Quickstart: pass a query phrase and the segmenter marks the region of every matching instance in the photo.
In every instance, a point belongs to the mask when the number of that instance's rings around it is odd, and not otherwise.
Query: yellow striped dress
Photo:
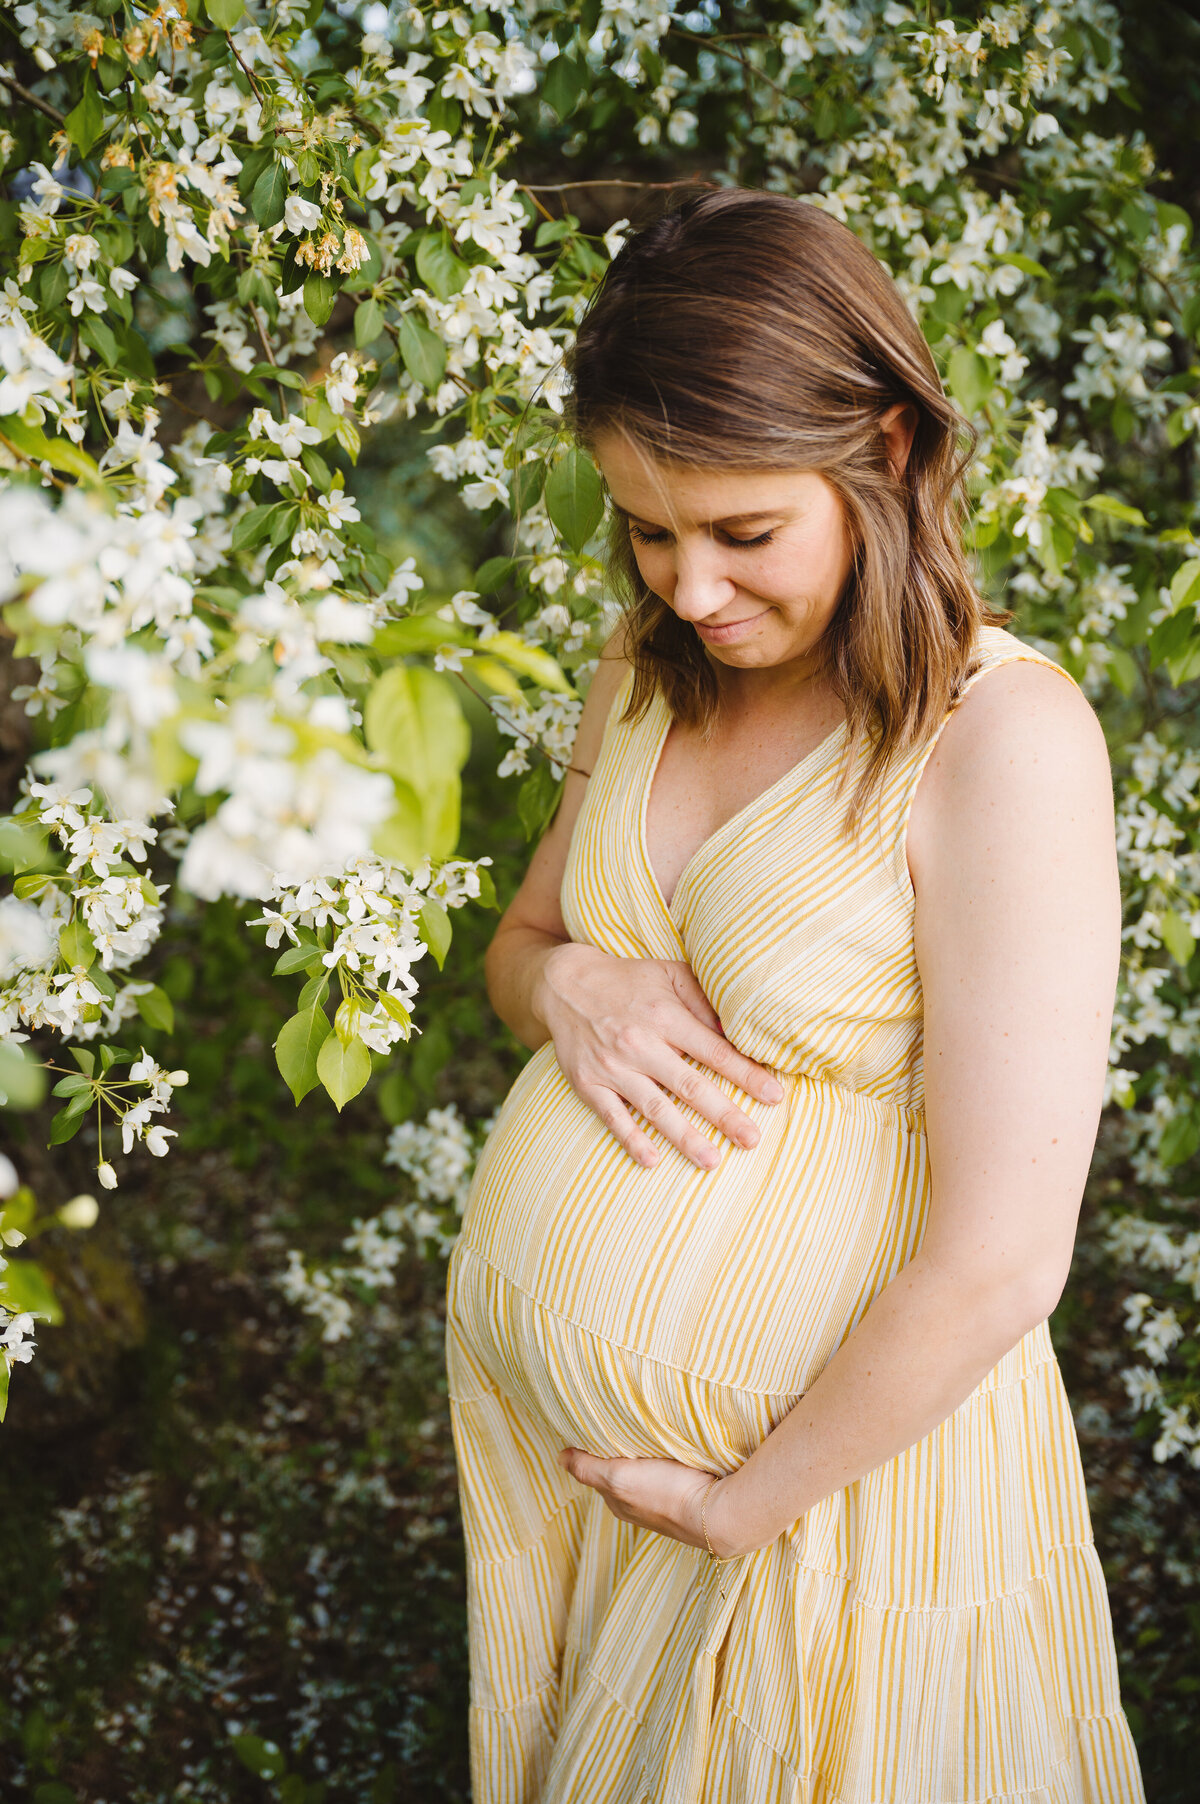
[[[697,1116],[723,1158],[705,1172],[668,1147],[654,1168],[639,1168],[570,1088],[548,1043],[532,1056],[506,1097],[478,1167],[448,1279],[448,1369],[468,1558],[474,1804],[1142,1804],[1138,1762],[1120,1703],[1108,1600],[1092,1537],[1075,1431],[1046,1324],[1031,1330],[948,1419],[917,1445],[809,1510],[771,1545],[730,1564],[617,1519],[556,1463],[568,1443],[604,1456],[667,1457],[716,1473],[734,1470],[802,1396],[873,1299],[918,1250],[930,1192],[922,1082],[922,1004],[904,838],[909,806],[933,738],[895,762],[858,848],[838,833],[846,798],[832,795],[845,724],[698,848],[666,906],[646,854],[646,799],[670,720],[661,697],[638,725],[621,722],[629,679],[617,694],[570,847],[561,900],[570,937],[624,958],[687,958],[735,1047],[778,1074],[786,1100],[766,1106],[725,1085],[762,1129],[755,1149],[734,1148]],[[978,675],[1015,657],[1051,662],[1002,628],[980,628]]]

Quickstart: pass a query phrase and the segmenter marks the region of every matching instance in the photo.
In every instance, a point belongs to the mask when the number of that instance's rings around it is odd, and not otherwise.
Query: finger
[[[581,1084],[575,1087],[582,1101],[591,1109],[629,1155],[643,1167],[650,1168],[657,1164],[661,1156],[661,1149],[637,1126],[619,1094],[608,1088]]]
[[[716,1127],[734,1144],[747,1148],[755,1146],[760,1138],[760,1129],[757,1123],[749,1116],[699,1068],[665,1048],[662,1053],[652,1059],[649,1074],[670,1093]]]
[[[579,1482],[593,1488],[602,1489],[606,1481],[606,1469],[610,1462],[597,1458],[578,1448],[569,1447],[563,1449],[559,1456],[560,1464]]]
[[[720,1152],[708,1139],[692,1126],[672,1101],[669,1095],[652,1080],[635,1074],[626,1090],[629,1100],[666,1140],[700,1169],[713,1170],[720,1162]]]
[[[691,967],[685,960],[666,961],[673,989],[692,1015],[711,1031],[723,1036],[723,1030],[719,1016],[700,984]]]
[[[708,1034],[698,1027],[678,1037],[675,1043],[680,1051],[700,1060],[702,1064],[733,1081],[741,1089],[758,1100],[767,1103],[778,1103],[784,1096],[783,1087],[770,1069],[759,1064],[737,1051],[723,1035]]]

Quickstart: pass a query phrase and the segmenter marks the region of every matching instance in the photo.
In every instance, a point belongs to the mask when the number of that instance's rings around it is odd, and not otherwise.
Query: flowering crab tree
[[[1199,313],[1188,215],[1154,195],[1154,153],[1123,101],[1119,18],[1107,3],[968,5],[951,19],[901,4],[705,0],[690,12],[643,0],[455,8],[224,0],[3,0],[0,358],[0,583],[34,749],[0,834],[12,892],[0,904],[0,1027],[15,1059],[35,1034],[61,1101],[54,1142],[95,1121],[98,1184],[115,1186],[118,1151],[168,1152],[171,1098],[188,1074],[168,1059],[173,1007],[149,972],[173,890],[205,903],[233,897],[296,990],[274,1054],[295,1100],[321,1086],[340,1109],[421,1023],[420,960],[447,957],[455,909],[494,902],[484,848],[458,845],[468,688],[489,701],[531,835],[551,814],[587,680],[610,617],[601,564],[602,485],[590,461],[561,434],[563,346],[627,223],[596,204],[693,175],[798,193],[848,222],[894,271],[977,435],[972,543],[983,583],[1025,634],[1075,672],[1105,720],[1118,779],[1118,832],[1128,911],[1106,1104],[1133,1186],[1112,1224],[1113,1251],[1140,1270],[1129,1304],[1131,1400],[1158,1414],[1158,1455],[1200,1457],[1194,1382],[1200,1239],[1196,1226],[1200,756],[1188,710],[1200,672],[1200,542],[1194,537]],[[386,1157],[406,1175],[410,1200],[353,1229],[346,1264],[314,1273],[294,1251],[284,1283],[334,1339],[351,1328],[346,1282],[387,1283],[405,1236],[443,1251],[452,1239],[480,1132],[449,1108],[393,1128]],[[362,435],[403,418],[427,422],[431,469],[505,538],[464,591],[384,555],[355,497]]]

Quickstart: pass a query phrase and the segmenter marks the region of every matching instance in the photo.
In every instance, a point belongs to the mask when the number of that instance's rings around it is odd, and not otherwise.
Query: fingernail
[[[775,1102],[782,1100],[784,1094],[783,1087],[773,1081],[764,1086],[764,1101]]]

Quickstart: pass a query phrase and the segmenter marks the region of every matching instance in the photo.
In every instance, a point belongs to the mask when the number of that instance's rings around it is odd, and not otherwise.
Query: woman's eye
[[[754,548],[764,546],[772,542],[774,535],[774,528],[769,530],[753,538],[747,539],[738,538],[728,534],[722,534],[725,543],[733,547],[744,548]],[[660,544],[665,542],[669,535],[665,528],[651,533],[631,522],[629,528],[632,537],[638,542],[644,544]]]

